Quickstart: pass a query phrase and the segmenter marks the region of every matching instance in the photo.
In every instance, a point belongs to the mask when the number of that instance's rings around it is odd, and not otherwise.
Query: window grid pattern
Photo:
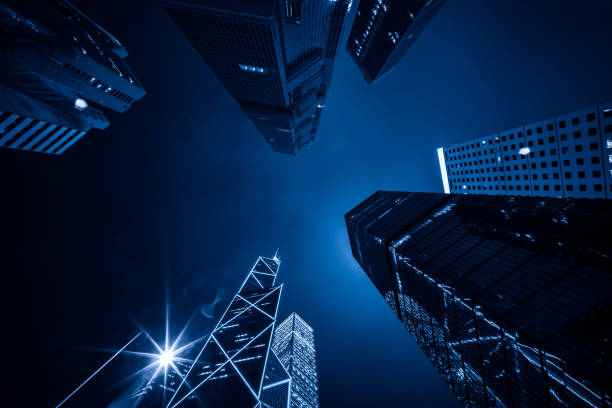
[[[610,360],[606,353],[606,341],[612,333],[605,323],[611,310],[610,241],[597,231],[610,228],[612,208],[608,200],[564,199],[548,197],[519,197],[476,195],[438,195],[449,197],[448,201],[436,204],[431,195],[423,193],[378,192],[346,215],[353,254],[428,358],[466,406],[491,407],[610,407]],[[423,212],[422,206],[429,203],[430,209]]]
[[[444,4],[445,0],[416,0],[412,1],[392,0],[361,0],[358,5],[358,10],[346,46],[347,50],[362,72],[367,82],[373,82],[388,72],[398,63],[421,33],[427,26],[436,13]]]
[[[566,197],[605,198],[603,167],[601,162],[602,150],[598,121],[598,107],[593,107],[569,114],[563,115],[557,118],[556,122],[558,130],[558,141],[562,163],[562,174]]]
[[[297,313],[293,313],[278,326],[273,337],[272,348],[292,378],[291,408],[319,408],[318,393],[318,377],[317,372],[313,330]]]
[[[281,153],[295,154],[308,146],[314,140],[322,110],[325,105],[326,90],[330,83],[334,58],[324,58],[329,55],[335,57],[351,0],[304,0],[297,2],[286,3],[274,9],[277,15],[270,19],[247,17],[230,9],[222,11],[202,5],[189,6],[184,3],[166,2],[167,11],[225,87],[238,102],[273,149]]]
[[[277,106],[288,106],[288,101],[279,66],[281,59],[277,52],[280,44],[276,23],[252,21],[193,10],[187,11],[169,8],[168,12],[204,60],[234,98],[240,101],[246,101]],[[266,69],[264,73],[254,72],[241,69],[240,64]]]
[[[133,102],[143,97],[145,92],[126,64],[127,52],[116,39],[68,2],[51,0],[41,3],[38,11],[34,13],[24,4],[16,2],[0,6],[0,15],[6,34],[7,45],[12,51],[0,57],[5,77],[5,84],[0,86],[0,111],[19,117],[2,127],[7,131],[0,135],[0,146],[13,149],[29,150],[52,154],[61,154],[92,128],[104,129],[110,124],[103,113],[84,101],[120,112],[126,111]],[[81,105],[75,107],[75,101],[79,101]],[[9,119],[5,116],[0,123]]]
[[[458,193],[501,194],[506,194],[506,184],[501,182],[505,179],[505,172],[501,157],[499,139],[498,135],[491,135],[484,138],[458,144],[451,147],[444,148],[445,160],[446,160],[451,192]]]
[[[506,191],[507,195],[532,195],[532,191],[530,183],[530,173],[529,158],[527,154],[521,154],[519,150],[526,147],[523,128],[516,128],[499,133],[499,137],[500,151],[504,168],[504,174],[501,181],[505,181]]]
[[[530,153],[528,154],[531,177],[532,194],[536,196],[560,196],[559,191],[565,191],[563,187],[563,180],[561,176],[562,163],[560,157],[555,121],[551,119],[524,126],[525,137]]]
[[[591,198],[612,198],[612,115],[611,104],[604,104],[528,125],[483,138],[448,146],[443,148],[445,164],[451,193]]]

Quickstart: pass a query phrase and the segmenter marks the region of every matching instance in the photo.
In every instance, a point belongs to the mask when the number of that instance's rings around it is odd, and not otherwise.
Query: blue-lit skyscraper
[[[612,303],[612,240],[609,232],[612,227],[612,202],[608,200],[510,196],[387,192],[381,191],[372,195],[345,215],[353,255],[428,358],[464,404],[469,407],[611,407],[612,360],[610,351]]]
[[[139,99],[146,93],[124,60],[127,56],[127,51],[115,38],[82,13],[67,0],[5,0],[0,5],[0,40],[2,44],[0,52],[0,147],[56,154],[61,154],[87,133],[91,128],[104,129],[109,125],[109,121],[98,107],[104,107],[119,112],[125,112],[135,100]]]
[[[249,408],[284,408],[288,407],[291,385],[291,378],[275,354],[270,348],[274,331],[276,316],[282,285],[274,285],[280,263],[280,259],[259,257],[222,317],[174,393],[168,405],[172,407],[201,407],[214,408],[218,407]]]
[[[291,408],[319,408],[316,359],[313,330],[299,315],[293,313],[278,326],[273,337],[272,348],[292,378],[291,401]]]
[[[347,43],[347,50],[364,75],[366,81],[372,83],[392,70],[401,60],[436,13],[444,5],[445,0],[360,0],[358,10]]]
[[[331,81],[334,61],[344,30],[346,16],[353,0],[258,0],[235,1],[215,0],[167,0],[165,6],[168,13],[242,109],[275,151],[288,154],[294,154],[308,146],[315,138]]]
[[[453,193],[590,198],[603,198],[612,199],[612,103],[607,103],[501,132],[438,149],[438,154],[445,193]]]

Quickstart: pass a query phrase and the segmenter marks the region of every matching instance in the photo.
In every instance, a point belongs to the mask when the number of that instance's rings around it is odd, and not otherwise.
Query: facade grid
[[[489,194],[586,198],[612,198],[612,186],[610,182],[610,154],[612,150],[611,104],[603,104],[520,127],[470,141],[437,149],[446,193]]]
[[[0,20],[4,30],[0,37],[2,48],[0,55],[0,72],[2,76],[0,83],[0,147],[56,154],[61,154],[81,138],[92,128],[105,129],[109,124],[107,118],[95,106],[104,107],[119,112],[125,112],[133,102],[145,95],[144,89],[125,62],[127,51],[115,38],[82,13],[68,1],[42,0],[27,2],[9,0],[0,5]]]
[[[352,4],[352,0],[266,0],[254,3],[230,4],[218,0],[194,1],[178,1],[170,0],[165,2],[166,10],[213,72],[275,151],[293,155],[307,147],[314,141],[330,83],[334,60],[344,31],[346,16]]]
[[[273,340],[272,347],[292,379],[291,408],[319,408],[316,360],[313,329],[296,313],[292,313],[289,317],[282,322],[276,329]]]
[[[610,201],[568,198],[385,192],[377,192],[347,214],[346,219],[353,255],[423,351],[466,407],[611,407],[610,380],[612,376],[607,340],[612,333],[606,321],[611,312],[610,250],[612,246],[608,234],[600,234],[612,226]]]
[[[400,61],[437,12],[444,5],[445,0],[360,0],[358,10],[347,43],[347,50],[364,75],[364,79],[370,83],[375,82],[394,68]]]

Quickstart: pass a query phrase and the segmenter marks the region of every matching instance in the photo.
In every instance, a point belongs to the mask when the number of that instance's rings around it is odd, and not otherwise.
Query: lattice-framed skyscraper
[[[273,340],[272,348],[292,378],[291,401],[291,408],[319,408],[318,387],[318,380],[314,339],[314,330],[299,315],[293,313],[276,328]]]
[[[445,193],[452,193],[591,198],[603,198],[612,199],[612,103],[607,103],[508,130],[462,143],[438,148],[438,154]]]
[[[118,40],[82,13],[67,0],[4,0],[0,6],[0,147],[54,154],[61,154],[81,138],[92,128],[104,129],[109,125],[109,121],[98,107],[104,107],[119,112],[125,112],[133,102],[143,97],[146,92],[124,60],[128,54]]]
[[[280,264],[279,258],[259,257],[217,325],[168,403],[169,407],[205,407],[288,408],[291,385],[291,378],[278,359],[271,347],[282,285],[274,285]]]
[[[325,104],[332,76],[333,65],[344,30],[346,17],[353,0],[269,0],[247,1],[201,0],[165,0],[165,6],[167,11],[224,86],[275,151],[293,155],[307,147],[314,140]]]
[[[440,374],[467,407],[611,407],[612,403],[610,384],[612,365],[609,340],[612,334],[609,318],[612,312],[612,240],[609,232],[612,227],[612,202],[608,200],[509,196],[388,192],[380,191],[368,198],[345,215],[353,255]]]

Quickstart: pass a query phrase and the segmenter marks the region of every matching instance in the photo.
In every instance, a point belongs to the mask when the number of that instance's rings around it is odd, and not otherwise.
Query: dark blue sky
[[[410,406],[415,407],[459,406],[457,400],[351,256],[343,214],[378,189],[440,192],[442,188],[435,148],[612,100],[611,3],[607,1],[564,2],[544,0],[538,2],[449,0],[396,69],[375,85],[368,85],[342,48],[336,63],[334,77],[316,142],[296,158],[274,153],[162,9],[145,1],[74,1],[82,10],[121,40],[130,53],[127,61],[149,93],[125,114],[110,114],[111,126],[105,131],[93,131],[60,157],[0,150],[0,195],[2,203],[3,265],[8,266],[4,285],[15,322],[8,322],[16,342],[39,351],[22,366],[43,362],[47,393],[39,395],[45,405],[55,405],[106,356],[77,350],[81,346],[118,347],[135,331],[130,315],[140,320],[161,336],[165,287],[169,287],[175,330],[195,308],[219,295],[231,297],[259,254],[271,256],[278,247],[282,262],[278,279],[285,284],[278,317],[297,311],[315,328],[322,407]]]

